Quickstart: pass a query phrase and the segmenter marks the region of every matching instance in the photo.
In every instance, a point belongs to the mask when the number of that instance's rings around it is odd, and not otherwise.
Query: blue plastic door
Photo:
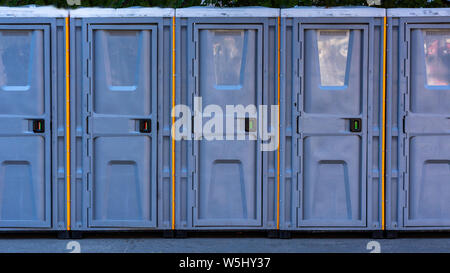
[[[300,56],[301,89],[299,93],[299,115],[297,119],[298,140],[297,140],[300,169],[298,185],[300,197],[297,226],[302,227],[353,227],[366,225],[366,183],[367,127],[368,45],[368,28],[364,25],[324,25],[300,24],[299,35],[302,46]]]
[[[157,134],[156,113],[157,37],[157,27],[152,25],[90,25],[88,29],[88,43],[86,47],[90,56],[88,72],[89,86],[87,111],[88,153],[91,171],[88,177],[90,196],[89,227],[156,227],[156,154]]]
[[[251,104],[257,107],[262,103],[262,44],[263,38],[261,25],[229,25],[195,24],[194,31],[195,55],[194,66],[197,72],[195,95],[202,98],[203,111],[212,105],[218,105],[223,111],[222,117],[224,133],[221,135],[224,140],[206,140],[207,135],[203,134],[203,139],[194,142],[194,155],[196,159],[196,169],[194,175],[195,206],[194,213],[194,226],[228,227],[243,226],[262,226],[261,215],[262,179],[261,175],[262,155],[260,148],[260,141],[256,140],[254,130],[238,133],[237,126],[243,125],[246,121],[233,113],[226,112],[226,105],[234,106],[239,105],[246,107]],[[227,114],[234,123],[235,129],[233,133],[227,132],[225,119]],[[211,117],[203,118],[204,129]],[[233,140],[227,140],[227,133],[231,136]],[[239,140],[238,136],[246,139]],[[255,122],[256,127],[256,119],[251,120]]]
[[[406,77],[410,92],[406,92],[406,97],[404,102],[406,111],[404,134],[405,138],[405,153],[407,161],[407,172],[405,176],[406,204],[404,218],[406,226],[439,227],[450,227],[450,28],[450,24],[432,25],[420,25],[408,24],[406,28],[406,41],[409,46],[405,60],[406,68]]]
[[[51,143],[50,86],[50,39],[48,26],[30,25],[2,25],[0,29],[0,227],[50,227],[51,221],[50,205],[51,201],[51,157],[50,150]]]

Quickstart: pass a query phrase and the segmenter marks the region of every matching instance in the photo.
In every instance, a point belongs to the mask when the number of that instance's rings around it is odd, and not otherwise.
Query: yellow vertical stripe
[[[173,115],[172,120],[172,169],[171,173],[172,175],[172,229],[175,229],[175,149],[174,128],[175,118]],[[173,26],[172,29],[172,110],[175,106],[175,16],[173,16],[172,21]]]
[[[385,197],[385,167],[386,145],[385,133],[386,129],[386,117],[385,113],[386,109],[386,35],[386,25],[387,27],[386,17],[384,17],[383,32],[383,73],[382,78],[383,76],[382,83],[383,94],[382,105],[382,128],[381,126],[382,134],[382,162],[381,166],[382,172],[381,170],[382,180],[382,230],[385,230],[385,212],[386,208]]]
[[[281,30],[280,21],[280,17],[278,17],[278,21],[277,42],[277,91],[278,103],[277,101],[278,107],[278,139],[277,160],[277,229],[281,228],[280,227],[280,28]]]
[[[71,174],[70,164],[71,160],[70,155],[70,66],[69,59],[70,55],[69,34],[69,19],[67,16],[65,19],[65,54],[66,76],[66,191],[67,197],[66,195],[67,207],[67,230],[71,230],[71,190],[70,186],[71,186],[70,180]]]

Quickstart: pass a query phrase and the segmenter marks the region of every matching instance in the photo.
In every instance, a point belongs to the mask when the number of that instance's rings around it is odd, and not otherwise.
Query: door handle
[[[35,119],[37,120],[33,120],[33,132],[36,133],[44,133],[45,131],[45,121],[42,119]]]
[[[362,120],[359,118],[353,118],[351,119],[350,120],[350,132],[361,132],[362,128]]]

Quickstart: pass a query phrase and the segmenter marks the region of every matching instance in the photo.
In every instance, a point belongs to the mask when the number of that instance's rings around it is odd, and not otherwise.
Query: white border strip
[[[382,17],[386,16],[393,17],[411,17],[450,16],[450,8],[401,8],[387,9],[364,7],[344,8],[336,7],[332,8],[316,7],[300,7],[285,9],[281,9],[260,7],[225,8],[195,7],[177,9],[167,8],[146,8],[138,7],[114,9],[110,8],[81,8],[74,10],[59,9],[52,6],[25,6],[23,7],[0,7],[0,17],[58,17],[63,18],[69,16],[76,18],[85,17],[171,17],[176,15],[176,17],[278,17],[281,13],[281,17]]]
[[[185,8],[176,9],[176,17],[278,17],[280,13],[280,10],[276,8],[254,7],[230,8],[223,8],[201,7],[191,7]]]
[[[387,9],[387,16],[392,17],[415,17],[442,16],[450,16],[450,8],[396,8],[392,9]]]
[[[343,8],[337,7],[333,8],[315,7],[297,7],[295,8],[281,9],[281,17],[384,17],[386,13],[386,10],[381,8],[362,7],[358,7],[350,8],[349,7]]]
[[[24,6],[22,7],[0,7],[0,17],[28,17],[32,18],[39,17],[46,17],[53,18],[57,17],[60,18],[64,18],[68,16],[69,12],[63,9],[59,9],[52,6],[43,6],[39,7],[31,6]]]
[[[130,8],[121,8],[117,9],[109,8],[81,8],[73,10],[70,10],[70,17],[74,18],[97,17],[173,17],[175,14],[175,9],[171,8],[155,8],[132,7]]]

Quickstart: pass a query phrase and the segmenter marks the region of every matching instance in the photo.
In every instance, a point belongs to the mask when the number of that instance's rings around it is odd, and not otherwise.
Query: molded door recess
[[[203,139],[196,142],[194,152],[198,160],[194,184],[196,195],[196,207],[194,211],[194,226],[221,226],[225,227],[242,226],[261,226],[262,222],[261,215],[262,180],[261,173],[262,154],[260,150],[260,143],[256,138],[255,132],[244,131],[238,133],[237,126],[245,126],[245,119],[226,111],[226,105],[259,106],[262,102],[262,27],[257,25],[252,26],[212,25],[201,24],[195,26],[194,39],[197,46],[195,64],[198,68],[198,95],[202,98],[203,110],[213,104],[219,106],[223,112],[219,119],[224,121],[222,140],[206,140],[210,136],[203,134]],[[233,133],[227,132],[225,126],[225,115],[229,115],[234,122],[235,129]],[[203,118],[203,126],[206,126],[210,118]],[[227,140],[228,133],[233,140]]]
[[[411,25],[406,26],[406,39],[410,46],[409,67],[410,91],[409,96],[406,100],[406,104],[409,111],[405,119],[405,125],[406,141],[405,150],[409,151],[408,164],[408,172],[406,176],[406,197],[407,202],[404,214],[405,225],[420,227],[450,227],[450,25]]]
[[[156,147],[157,139],[156,114],[157,36],[157,27],[150,25],[117,25],[113,26],[101,25],[91,25],[88,32],[89,38],[88,49],[92,54],[90,62],[91,93],[87,94],[89,109],[87,115],[88,147],[88,155],[91,159],[91,173],[89,177],[90,204],[89,227],[156,227]]]
[[[11,25],[7,26],[0,26],[0,227],[51,227],[51,193],[50,189],[51,181],[51,171],[50,147],[51,143],[50,94],[50,45],[49,28],[45,26],[30,25],[26,26]]]
[[[354,227],[366,225],[366,174],[367,134],[367,97],[368,29],[366,25],[354,25],[346,26],[301,24],[299,34],[304,44],[301,61],[304,81],[301,90],[299,108],[300,114],[297,118],[299,136],[298,141],[301,174],[299,179],[300,203],[297,225],[301,227]]]

